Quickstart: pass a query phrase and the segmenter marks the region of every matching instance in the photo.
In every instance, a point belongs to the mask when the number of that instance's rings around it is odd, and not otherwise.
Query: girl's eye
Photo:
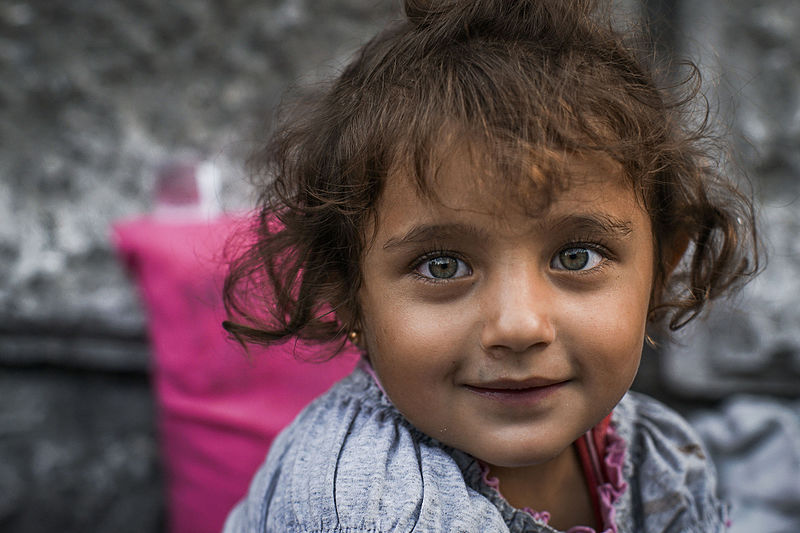
[[[603,259],[600,253],[589,248],[583,247],[572,247],[561,250],[551,261],[551,267],[557,270],[578,271],[591,269],[597,266]]]
[[[450,279],[463,277],[471,274],[471,270],[463,260],[450,256],[437,256],[422,261],[416,268],[416,272],[425,278],[436,279]]]

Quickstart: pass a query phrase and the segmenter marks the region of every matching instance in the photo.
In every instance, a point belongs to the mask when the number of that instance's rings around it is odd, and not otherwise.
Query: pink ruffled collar
[[[602,481],[597,487],[600,509],[603,521],[603,528],[602,533],[618,533],[614,505],[627,489],[627,484],[624,480],[623,473],[623,468],[626,450],[626,442],[616,432],[612,424],[607,429],[605,452],[603,459]],[[483,482],[502,496],[499,485],[499,480],[490,474],[488,465],[479,461],[481,468]],[[546,511],[538,511],[525,507],[522,511],[527,512],[537,521],[544,524],[548,523],[551,515]],[[579,525],[569,529],[566,533],[598,533],[593,527]],[[591,438],[586,440],[592,442]]]

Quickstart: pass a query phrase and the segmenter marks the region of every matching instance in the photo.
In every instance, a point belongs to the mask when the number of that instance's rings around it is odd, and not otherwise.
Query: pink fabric
[[[617,529],[614,504],[622,495],[626,491],[628,486],[623,477],[623,469],[627,444],[614,430],[610,425],[606,438],[606,445],[604,461],[604,467],[606,478],[603,483],[598,486],[598,491],[600,499],[600,506],[604,521],[611,532],[616,533]]]
[[[146,217],[115,224],[114,235],[120,255],[137,281],[148,315],[149,333],[153,351],[152,377],[159,410],[159,428],[167,486],[169,533],[218,533],[230,509],[245,493],[252,475],[262,461],[274,437],[311,400],[352,369],[359,357],[354,349],[325,364],[301,363],[293,355],[293,349],[302,354],[316,348],[291,343],[268,349],[253,350],[249,360],[240,346],[229,340],[220,325],[224,317],[221,301],[222,266],[221,251],[227,237],[241,220],[230,216],[209,222],[183,221],[168,222]]]

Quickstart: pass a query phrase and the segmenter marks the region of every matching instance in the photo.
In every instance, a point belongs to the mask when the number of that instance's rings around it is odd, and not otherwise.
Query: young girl
[[[756,263],[751,203],[720,176],[702,148],[708,144],[701,128],[689,129],[685,103],[657,85],[640,49],[615,31],[592,2],[573,0],[406,0],[406,19],[369,42],[323,96],[283,125],[263,154],[265,183],[255,245],[233,264],[225,292],[232,319],[225,327],[240,340],[268,343],[295,339],[352,342],[364,353],[360,367],[311,405],[276,440],[247,497],[229,516],[225,532],[553,532],[709,532],[725,530],[725,511],[716,498],[713,468],[687,422],[656,401],[628,391],[637,370],[647,327],[664,321],[675,330],[753,271]]]

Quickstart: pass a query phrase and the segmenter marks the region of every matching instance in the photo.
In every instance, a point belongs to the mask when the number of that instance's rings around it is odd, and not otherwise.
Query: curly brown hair
[[[421,195],[435,196],[436,161],[447,142],[464,144],[488,170],[493,186],[513,187],[519,199],[532,213],[548,204],[554,193],[569,186],[567,173],[560,171],[559,154],[603,154],[616,160],[651,218],[655,247],[655,281],[649,319],[676,330],[695,317],[708,302],[743,282],[758,269],[758,250],[752,202],[724,175],[710,128],[706,103],[699,91],[699,71],[690,63],[682,83],[662,83],[646,40],[615,30],[607,5],[585,0],[405,0],[406,17],[369,41],[321,95],[301,102],[284,115],[270,142],[250,161],[262,195],[249,246],[231,262],[223,293],[230,320],[223,325],[237,340],[266,344],[298,338],[324,342],[339,339],[359,322],[360,262],[370,238],[365,231],[376,218],[376,205],[387,180],[401,173],[414,177]]]

